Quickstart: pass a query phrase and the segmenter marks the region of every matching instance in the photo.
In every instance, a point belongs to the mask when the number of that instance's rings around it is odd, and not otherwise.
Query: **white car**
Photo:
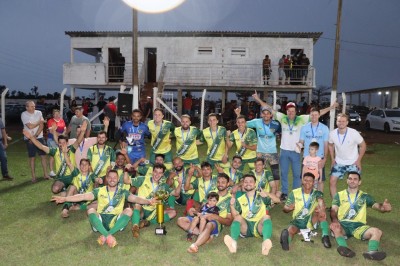
[[[387,133],[394,131],[400,132],[400,109],[378,109],[371,112],[367,115],[366,122],[366,128],[369,129],[374,129],[383,130]]]

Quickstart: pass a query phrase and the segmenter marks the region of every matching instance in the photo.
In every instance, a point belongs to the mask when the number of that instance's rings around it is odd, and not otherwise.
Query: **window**
[[[231,48],[231,56],[234,57],[246,57],[247,55],[247,49],[242,47],[234,47],[236,48]]]
[[[198,47],[198,49],[197,54],[200,55],[213,55],[213,48],[211,47]]]

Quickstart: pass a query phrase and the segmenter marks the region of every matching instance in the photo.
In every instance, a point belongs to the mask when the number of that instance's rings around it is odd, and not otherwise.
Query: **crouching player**
[[[129,208],[124,209],[124,205],[126,201],[138,204],[152,205],[157,202],[153,199],[145,199],[131,194],[126,190],[121,188],[118,184],[118,173],[114,170],[110,170],[106,175],[107,185],[103,187],[94,189],[92,192],[65,197],[55,196],[52,197],[52,201],[58,203],[71,202],[92,201],[97,200],[98,204],[97,209],[91,208],[87,211],[90,223],[94,231],[101,234],[97,241],[101,245],[106,244],[111,248],[117,245],[117,241],[113,235],[117,232],[123,230],[128,223],[132,214],[132,210]]]

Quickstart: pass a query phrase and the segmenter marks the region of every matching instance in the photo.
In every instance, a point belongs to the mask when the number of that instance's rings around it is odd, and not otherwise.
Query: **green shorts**
[[[106,214],[100,214],[98,217],[101,221],[105,229],[108,231],[114,226],[116,221],[118,220],[119,216],[120,215]],[[92,225],[92,229],[94,232],[98,232],[97,231]]]
[[[182,160],[184,163],[184,167],[190,167],[192,163],[195,166],[200,166],[200,161],[197,157],[196,159],[188,160],[182,159]]]
[[[355,238],[360,240],[364,240],[363,236],[366,231],[371,227],[362,223],[358,222],[352,222],[340,221],[340,223],[346,234],[349,237],[353,236]]]
[[[225,163],[221,163],[223,162],[220,160],[212,160],[208,158],[207,157],[207,162],[210,163],[212,170],[213,168],[215,172],[216,171],[215,166],[214,168],[215,164],[219,164],[219,166],[225,169],[225,168],[229,168],[230,167],[230,163],[229,162]]]
[[[246,235],[242,235],[241,233],[241,237],[261,237],[261,235],[258,231],[258,225],[260,221],[249,221],[245,219],[247,226],[247,230]]]
[[[315,229],[312,223],[312,216],[311,216],[307,219],[295,219],[290,222],[290,225],[296,226],[299,229],[311,229],[311,230]]]
[[[152,210],[148,210],[143,208],[143,219],[145,219],[149,221],[150,221],[155,218],[156,218],[157,214],[157,210],[156,209]]]
[[[250,171],[251,170],[255,168],[254,163],[256,159],[256,156],[255,158],[249,159],[244,159],[243,158],[242,163],[239,169],[239,170],[243,172],[244,169],[247,164]]]
[[[73,176],[71,175],[66,175],[68,176],[59,177],[55,179],[55,181],[59,181],[63,183],[66,189],[67,188],[72,184]]]

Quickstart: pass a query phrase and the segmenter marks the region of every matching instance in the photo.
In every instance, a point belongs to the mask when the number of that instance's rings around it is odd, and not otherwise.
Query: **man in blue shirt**
[[[329,153],[328,146],[329,132],[329,128],[325,125],[319,122],[320,112],[318,108],[313,107],[310,112],[310,118],[311,122],[308,123],[301,128],[300,134],[300,138],[299,142],[303,144],[304,150],[303,157],[309,156],[309,146],[311,142],[317,142],[320,148],[318,149],[317,156],[322,159],[319,164],[319,168],[322,169],[322,181],[325,181],[325,173],[324,169],[325,163]],[[323,192],[323,183],[318,183],[318,190]]]
[[[145,142],[144,139],[146,136],[150,136],[150,132],[148,126],[141,121],[142,116],[142,112],[138,109],[133,109],[131,117],[133,121],[126,121],[120,129],[121,134],[125,134],[126,136],[125,141],[128,154],[130,160],[132,164],[141,158],[145,158],[146,156]]]

